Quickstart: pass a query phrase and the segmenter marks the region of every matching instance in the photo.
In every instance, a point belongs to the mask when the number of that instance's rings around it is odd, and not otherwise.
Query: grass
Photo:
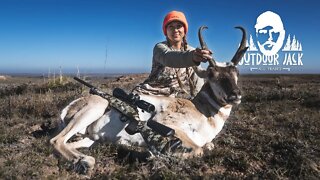
[[[234,109],[222,132],[214,141],[215,147],[211,152],[201,157],[184,160],[173,159],[169,160],[161,159],[156,159],[145,162],[132,162],[125,158],[121,157],[119,153],[122,147],[110,144],[100,143],[88,149],[82,149],[81,151],[96,158],[95,170],[90,175],[80,175],[74,172],[70,163],[59,156],[49,143],[49,139],[54,135],[61,109],[74,99],[88,93],[85,88],[71,81],[58,85],[45,83],[40,80],[34,81],[29,78],[27,82],[19,80],[10,79],[10,82],[0,82],[0,179],[106,179],[110,178],[121,179],[240,179],[320,179],[320,173],[320,85],[320,75],[268,75],[266,76],[242,76],[239,83],[242,89],[243,97],[242,103]],[[94,84],[109,92],[115,87],[130,89],[138,82],[142,82],[145,75],[132,75],[127,77],[107,79],[103,78],[91,80]]]

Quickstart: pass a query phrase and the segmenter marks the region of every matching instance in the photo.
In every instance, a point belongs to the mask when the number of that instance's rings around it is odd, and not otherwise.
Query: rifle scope
[[[115,88],[113,91],[113,96],[119,99],[128,103],[136,106],[143,110],[147,111],[147,112],[151,113],[155,111],[155,107],[154,105],[143,100],[140,100],[140,96],[137,94],[132,94],[134,93],[127,94],[124,90],[119,88]]]

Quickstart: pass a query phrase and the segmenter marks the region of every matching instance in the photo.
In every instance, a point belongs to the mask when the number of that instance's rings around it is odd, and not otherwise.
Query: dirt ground
[[[58,155],[50,144],[49,139],[54,135],[60,111],[71,101],[88,93],[87,89],[78,84],[70,78],[65,77],[62,81],[56,80],[49,80],[39,77],[8,77],[0,80],[0,179],[104,179],[108,178],[117,179],[214,179],[304,179],[320,179],[320,75],[242,75],[239,80],[243,96],[242,103],[235,108],[219,136],[213,140],[215,147],[212,151],[202,157],[183,160],[176,159],[166,160],[152,160],[145,162],[133,162],[119,156],[120,147],[110,144],[100,143],[88,149],[82,149],[81,151],[96,158],[96,164],[92,174],[82,175],[74,172],[72,164]],[[87,77],[88,81],[110,93],[114,87],[120,87],[128,90],[144,80],[147,74],[137,74],[114,77]]]

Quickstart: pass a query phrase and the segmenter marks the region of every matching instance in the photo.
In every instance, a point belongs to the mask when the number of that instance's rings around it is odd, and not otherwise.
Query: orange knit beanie
[[[185,34],[187,34],[188,28],[188,24],[185,16],[184,13],[177,11],[172,11],[168,13],[165,17],[163,23],[163,31],[164,35],[168,35],[166,33],[166,27],[170,22],[175,21],[179,21],[183,23],[185,30]]]

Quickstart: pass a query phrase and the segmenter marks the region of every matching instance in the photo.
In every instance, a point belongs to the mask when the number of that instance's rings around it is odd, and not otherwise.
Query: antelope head
[[[240,89],[237,84],[239,72],[236,66],[242,58],[248,47],[246,47],[246,30],[242,27],[234,27],[242,31],[242,38],[241,43],[239,47],[231,61],[232,62],[222,63],[217,62],[213,59],[209,61],[209,65],[207,69],[207,82],[211,88],[211,92],[213,92],[213,97],[219,105],[224,106],[228,104],[235,105],[241,103],[241,93]],[[200,43],[202,49],[208,49],[208,48],[202,36],[202,30],[208,28],[204,26],[200,26],[198,34]]]

